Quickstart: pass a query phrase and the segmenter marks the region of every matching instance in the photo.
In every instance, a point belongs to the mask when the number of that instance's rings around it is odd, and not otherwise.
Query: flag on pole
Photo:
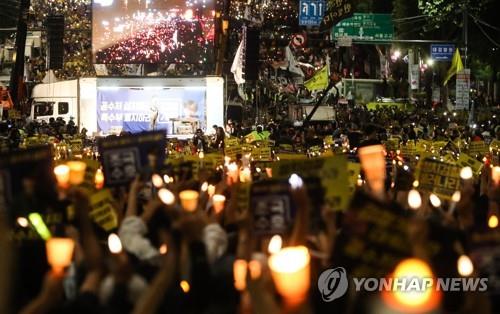
[[[245,79],[243,77],[243,65],[244,59],[243,61],[244,54],[243,56],[244,50],[244,40],[242,40],[238,48],[234,59],[231,68],[231,72],[233,73],[234,77],[235,80],[238,85],[245,83]]]
[[[304,85],[309,91],[322,90],[326,89],[328,87],[329,79],[329,73],[328,75],[329,70],[328,65],[325,65],[322,69],[315,73],[313,77],[305,82],[304,81]]]
[[[443,84],[444,86],[447,85],[448,81],[459,72],[463,70],[464,68],[458,48],[457,47],[454,54],[452,59],[452,63],[450,68],[448,71]]]

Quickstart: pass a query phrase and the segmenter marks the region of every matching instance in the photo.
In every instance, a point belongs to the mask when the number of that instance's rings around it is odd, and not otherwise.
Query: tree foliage
[[[440,28],[444,25],[454,24],[461,27],[463,12],[466,9],[470,15],[476,16],[480,15],[488,5],[496,0],[418,0],[418,7],[423,14],[428,16],[428,23],[426,27],[427,29]]]

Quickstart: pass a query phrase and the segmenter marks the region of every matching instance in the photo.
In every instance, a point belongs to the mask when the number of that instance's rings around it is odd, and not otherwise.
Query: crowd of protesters
[[[457,259],[462,255],[470,256],[475,266],[471,278],[489,276],[488,292],[443,291],[437,310],[444,313],[495,313],[499,311],[498,260],[498,227],[489,225],[488,217],[498,213],[500,187],[487,167],[474,179],[462,182],[459,201],[432,207],[428,195],[422,192],[422,204],[418,210],[408,210],[407,196],[415,179],[414,170],[397,172],[397,176],[387,175],[385,193],[374,196],[371,184],[359,184],[348,209],[340,211],[316,200],[306,193],[307,184],[301,178],[290,180],[290,192],[297,209],[289,230],[281,234],[284,247],[305,245],[311,254],[310,282],[306,298],[291,306],[277,292],[276,282],[267,263],[269,256],[267,245],[271,237],[252,234],[252,208],[241,207],[238,200],[241,183],[224,169],[204,169],[195,177],[188,171],[182,175],[167,167],[139,174],[127,187],[112,188],[118,225],[110,231],[103,230],[89,215],[93,205],[88,192],[78,187],[59,189],[58,196],[36,194],[37,176],[24,180],[23,201],[0,215],[0,246],[5,248],[0,269],[0,294],[9,296],[9,312],[16,313],[280,313],[364,313],[386,311],[379,292],[351,292],[335,302],[325,302],[317,287],[318,277],[323,270],[342,266],[351,271],[357,263],[343,258],[340,253],[356,239],[356,228],[365,228],[356,214],[367,200],[372,200],[398,217],[409,257],[416,257],[426,262],[437,277],[457,277]],[[297,151],[317,146],[323,147],[324,139],[330,135],[339,146],[348,147],[354,155],[355,148],[379,144],[390,138],[398,138],[403,143],[419,139],[441,141],[461,139],[465,142],[500,140],[499,112],[490,111],[488,115],[478,116],[475,125],[467,126],[465,114],[441,111],[385,109],[371,111],[359,106],[337,112],[337,120],[301,126],[271,123],[251,129],[230,120],[225,127],[214,125],[208,137],[200,129],[188,144],[194,147],[193,152],[223,151],[229,136],[241,138],[245,142],[272,140],[276,147],[288,144]],[[41,213],[53,236],[72,238],[75,244],[71,265],[61,273],[51,270],[47,263],[44,242],[39,236],[21,237],[31,228],[20,221],[34,211]],[[2,126],[1,135],[7,139],[11,155],[21,144],[23,138],[46,134],[62,141],[66,135],[86,137],[85,130],[79,131],[72,121],[52,120],[48,123],[28,122],[10,122]],[[247,288],[235,287],[235,260],[247,260],[260,264],[258,274],[250,273],[245,280]],[[187,189],[201,192],[195,212],[185,212],[177,194]],[[207,192],[207,184],[215,186],[215,194],[225,195],[226,201],[223,210],[216,210],[213,196]],[[110,232],[116,233],[123,246],[122,250],[110,252],[108,238]],[[320,221],[315,229],[309,224],[314,212],[319,212]],[[479,250],[484,243],[477,244],[480,237],[486,237],[490,250]],[[171,191],[175,199],[168,200],[158,191]],[[373,249],[359,244],[351,249],[360,252]],[[152,179],[152,172],[157,172],[163,180],[160,184]],[[369,274],[376,274],[387,269],[364,269]],[[242,168],[248,162],[240,155],[237,163]],[[430,243],[439,243],[437,253]],[[71,218],[66,208],[73,207]],[[252,168],[255,181],[257,177],[256,170]],[[494,274],[485,274],[485,268]]]

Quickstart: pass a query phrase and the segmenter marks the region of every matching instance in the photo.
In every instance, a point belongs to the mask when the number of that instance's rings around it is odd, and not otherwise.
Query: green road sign
[[[332,30],[333,39],[337,39],[341,37],[352,37],[353,40],[362,41],[377,41],[392,40],[394,37],[394,27],[391,14],[376,14],[354,13],[353,17],[340,21]]]

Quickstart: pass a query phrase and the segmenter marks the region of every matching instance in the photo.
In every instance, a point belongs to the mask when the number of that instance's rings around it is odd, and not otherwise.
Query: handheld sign
[[[106,186],[119,186],[128,184],[138,174],[155,171],[162,165],[165,158],[166,137],[164,131],[154,131],[131,135],[105,138],[98,142],[99,154],[101,155]]]
[[[331,262],[337,265],[342,265],[350,275],[357,277],[369,277],[382,278],[392,271],[399,261],[412,255],[411,244],[408,236],[409,220],[405,215],[404,210],[393,203],[382,203],[361,192],[357,192],[349,208],[346,212],[342,224],[342,230],[337,239]]]
[[[320,179],[325,192],[325,202],[333,208],[337,210],[345,210],[349,203],[351,195],[349,188],[349,179],[347,159],[343,154],[332,157],[308,159],[282,160],[272,164],[272,169],[273,177],[278,178],[287,178],[291,173],[295,173],[303,177],[315,177]]]
[[[31,211],[35,208],[24,208],[27,204],[26,199],[34,198],[40,200],[39,204],[40,208],[36,208],[37,211],[43,211],[44,207],[48,207],[52,202],[56,202],[57,198],[55,178],[52,171],[52,153],[50,146],[40,146],[14,152],[0,154],[0,209],[8,208],[12,210],[21,211],[26,210]]]
[[[286,233],[291,225],[292,215],[292,202],[289,190],[289,183],[285,180],[270,180],[254,183],[251,188],[251,203],[253,226],[254,234],[261,235],[265,235],[282,234]]]
[[[418,163],[416,171],[416,176],[419,182],[419,189],[426,191],[432,192],[443,199],[450,200],[453,195],[460,187],[460,167],[454,164],[442,162],[431,158],[424,158]]]

